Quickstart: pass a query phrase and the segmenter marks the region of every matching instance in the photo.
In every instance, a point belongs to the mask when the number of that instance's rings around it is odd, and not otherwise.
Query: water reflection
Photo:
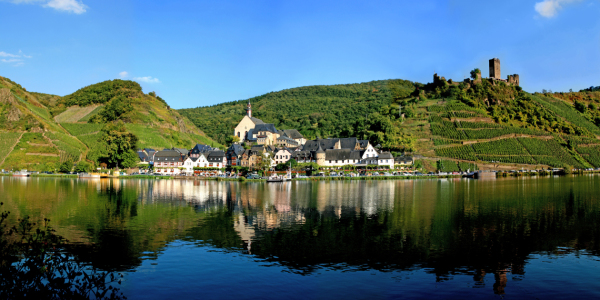
[[[598,255],[600,210],[597,197],[600,187],[597,176],[582,176],[539,179],[526,178],[479,181],[456,179],[431,180],[296,182],[274,184],[180,180],[91,180],[0,177],[0,194],[8,209],[14,212],[13,218],[25,215],[52,219],[60,234],[72,241],[72,251],[82,259],[98,267],[109,270],[133,270],[145,259],[157,259],[170,242],[182,240],[238,253],[243,253],[287,267],[290,272],[308,276],[323,268],[338,270],[377,270],[382,272],[423,269],[434,275],[438,282],[446,281],[457,274],[472,275],[474,287],[482,285],[487,277],[494,277],[494,292],[502,295],[506,290],[508,273],[514,279],[523,276],[530,256],[542,253],[558,255],[585,250],[585,254]]]

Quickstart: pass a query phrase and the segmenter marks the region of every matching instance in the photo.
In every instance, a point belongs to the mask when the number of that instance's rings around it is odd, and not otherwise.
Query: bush
[[[64,173],[72,172],[71,171],[73,166],[73,162],[70,160],[68,160],[60,164],[59,168],[59,172]]]
[[[76,165],[75,170],[75,172],[79,173],[84,172],[88,172],[92,169],[92,165],[86,161],[81,161]]]
[[[49,219],[44,219],[44,227],[34,229],[37,225],[31,222],[28,217],[19,220],[19,224],[7,230],[5,223],[9,213],[4,211],[0,216],[0,299],[122,299],[126,298],[112,284],[121,284],[120,276],[112,273],[97,271],[96,269],[84,267],[81,263],[76,262],[70,254],[65,251],[66,240],[55,234],[54,230],[49,226]]]

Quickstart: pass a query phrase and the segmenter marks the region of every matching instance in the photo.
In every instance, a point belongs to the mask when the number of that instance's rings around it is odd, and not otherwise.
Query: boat
[[[23,170],[15,172],[11,175],[14,177],[26,177],[30,176],[30,173],[26,170]]]
[[[284,175],[274,175],[270,176],[267,180],[267,182],[280,182],[291,181],[291,176],[288,174]]]
[[[267,179],[267,182],[281,182],[290,181],[292,180],[291,175],[291,162],[290,164],[290,168],[286,174],[284,175],[277,175],[275,174],[271,176]]]
[[[496,173],[488,171],[473,171],[475,172],[471,172],[465,175],[463,175],[463,177],[477,179],[495,179],[496,177]]]
[[[101,178],[101,175],[98,173],[79,173],[78,176],[80,178]]]

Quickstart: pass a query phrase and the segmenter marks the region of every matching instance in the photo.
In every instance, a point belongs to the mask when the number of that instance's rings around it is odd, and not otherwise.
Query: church
[[[252,111],[250,102],[249,101],[246,110],[246,114],[234,130],[234,136],[238,137],[241,142],[249,142],[261,145],[297,146],[303,145],[307,140],[295,129],[277,130],[273,124],[268,124],[257,118],[252,117]]]

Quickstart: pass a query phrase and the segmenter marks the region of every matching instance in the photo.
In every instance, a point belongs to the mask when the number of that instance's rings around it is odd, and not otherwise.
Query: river
[[[100,269],[124,274],[121,291],[130,299],[326,299],[335,298],[360,299],[417,298],[468,299],[510,298],[517,299],[600,298],[600,176],[581,176],[506,178],[485,181],[468,179],[432,179],[365,181],[303,181],[283,183],[128,179],[72,179],[0,177],[0,201],[4,202],[2,209],[11,211],[10,222],[27,215],[38,221],[48,217],[58,234],[69,240],[70,250],[78,260]]]

